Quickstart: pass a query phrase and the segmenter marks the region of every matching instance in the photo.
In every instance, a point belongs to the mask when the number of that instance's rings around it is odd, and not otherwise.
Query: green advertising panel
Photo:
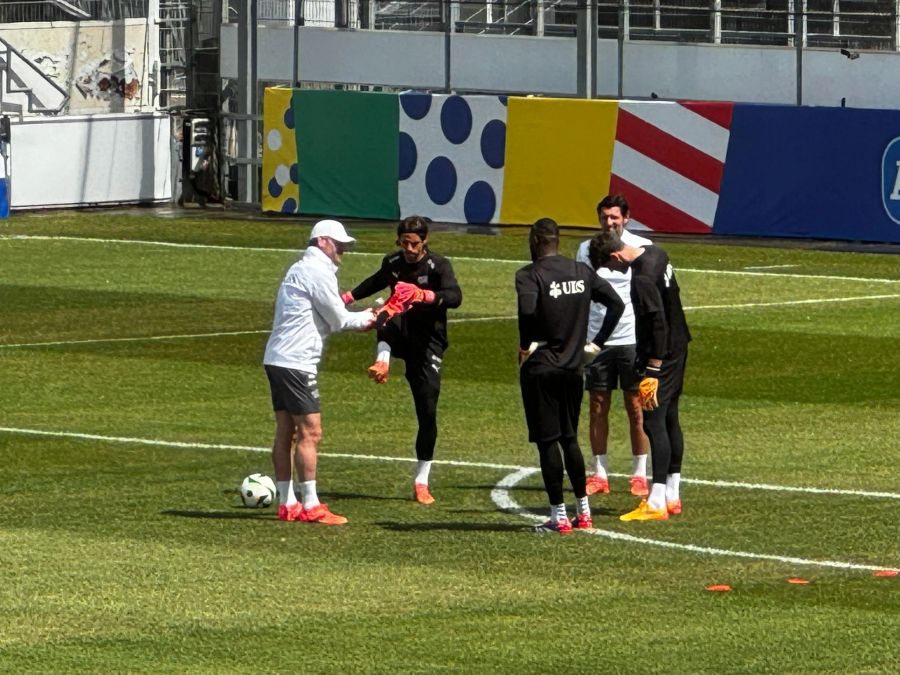
[[[393,94],[308,90],[294,90],[292,101],[296,130],[300,193],[300,213],[385,219],[398,219],[398,98]]]

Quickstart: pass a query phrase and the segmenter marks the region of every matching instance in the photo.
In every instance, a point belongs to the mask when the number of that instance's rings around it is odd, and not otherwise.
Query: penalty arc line
[[[894,568],[839,561],[806,559],[798,557],[740,551],[672,542],[631,535],[614,531],[592,528],[587,530],[580,530],[583,534],[604,537],[614,540],[707,555],[769,561],[799,565],[874,572],[886,570],[894,571]],[[501,510],[537,522],[543,521],[544,517],[538,516],[519,505],[510,495],[509,490],[526,478],[540,471],[538,468],[522,468],[504,477],[492,490],[491,499]]]

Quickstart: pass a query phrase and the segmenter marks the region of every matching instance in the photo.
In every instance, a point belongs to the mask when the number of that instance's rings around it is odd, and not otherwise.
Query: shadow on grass
[[[497,484],[486,484],[484,485],[457,485],[451,486],[455,489],[470,490],[477,490],[481,491],[485,490],[490,491],[497,488]],[[535,485],[533,486],[517,484],[514,488],[516,492],[543,492],[545,488],[541,485]]]

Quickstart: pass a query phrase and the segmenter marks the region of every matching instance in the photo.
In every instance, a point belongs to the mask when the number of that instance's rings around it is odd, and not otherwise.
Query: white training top
[[[634,312],[630,296],[631,268],[624,273],[611,270],[605,267],[601,267],[595,272],[601,277],[607,280],[613,287],[625,304],[625,309],[615,329],[605,344],[610,346],[623,345],[631,345],[636,343]],[[589,317],[589,321],[586,341],[592,340],[599,330],[602,324],[606,309],[604,305],[592,302]],[[652,241],[623,229],[621,236],[623,243],[636,247],[652,245]],[[588,253],[590,239],[580,243],[575,259],[590,265]]]
[[[277,294],[273,326],[265,351],[263,364],[289,368],[315,375],[323,352],[325,339],[332,333],[348,329],[360,329],[368,326],[374,315],[369,311],[352,312],[347,310],[339,295],[336,272],[338,268],[325,253],[316,247],[308,247],[300,261],[292,265],[286,274]]]

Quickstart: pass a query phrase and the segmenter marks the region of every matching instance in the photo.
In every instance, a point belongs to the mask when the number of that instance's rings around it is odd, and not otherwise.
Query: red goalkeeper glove
[[[659,384],[660,367],[646,366],[645,375],[639,385],[639,395],[642,409],[646,411],[652,411],[658,407],[657,393]]]

